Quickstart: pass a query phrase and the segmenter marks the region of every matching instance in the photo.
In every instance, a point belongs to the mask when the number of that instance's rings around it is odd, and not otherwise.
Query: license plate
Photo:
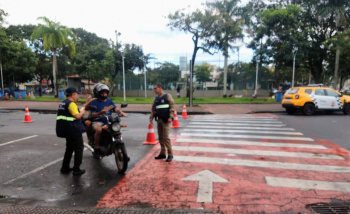
[[[291,100],[291,98],[287,98],[284,100],[289,101]]]

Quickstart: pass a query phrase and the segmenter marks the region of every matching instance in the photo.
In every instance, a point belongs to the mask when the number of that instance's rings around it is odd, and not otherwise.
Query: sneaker
[[[80,169],[78,170],[74,170],[73,172],[73,176],[79,176],[85,173],[85,170],[84,169]]]
[[[70,174],[73,169],[71,168],[61,168],[60,171],[62,174]]]

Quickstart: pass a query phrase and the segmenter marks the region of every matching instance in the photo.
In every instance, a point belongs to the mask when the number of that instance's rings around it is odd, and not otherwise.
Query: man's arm
[[[156,110],[155,106],[155,102],[153,102],[150,115],[149,120],[151,125],[153,122],[153,121],[155,114]]]
[[[76,119],[80,119],[85,113],[85,107],[83,107],[80,109],[80,113],[78,110],[78,106],[75,104],[77,103],[71,102],[69,106],[68,105],[68,109],[71,115],[74,115],[72,116]]]
[[[167,96],[169,104],[170,108],[169,106],[170,118],[173,118],[174,117],[175,107],[174,99],[173,99],[172,95],[168,94],[167,95]]]

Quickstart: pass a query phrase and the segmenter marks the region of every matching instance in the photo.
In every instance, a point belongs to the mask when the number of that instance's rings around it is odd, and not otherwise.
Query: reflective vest
[[[159,119],[163,119],[165,122],[170,116],[170,107],[169,103],[167,99],[167,94],[165,94],[161,97],[157,96],[155,99],[155,101],[156,115]]]
[[[57,137],[62,137],[64,138],[70,136],[81,134],[85,132],[85,128],[83,124],[81,119],[76,119],[70,114],[68,109],[69,105],[72,101],[68,99],[66,99],[61,103],[59,104],[58,113],[57,111],[56,129],[56,133]]]

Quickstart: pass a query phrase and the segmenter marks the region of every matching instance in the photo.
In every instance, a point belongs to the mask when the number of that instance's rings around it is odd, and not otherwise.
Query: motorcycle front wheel
[[[126,153],[121,144],[117,144],[114,149],[114,154],[116,163],[118,170],[119,173],[123,173],[127,170],[128,164],[128,157]]]

